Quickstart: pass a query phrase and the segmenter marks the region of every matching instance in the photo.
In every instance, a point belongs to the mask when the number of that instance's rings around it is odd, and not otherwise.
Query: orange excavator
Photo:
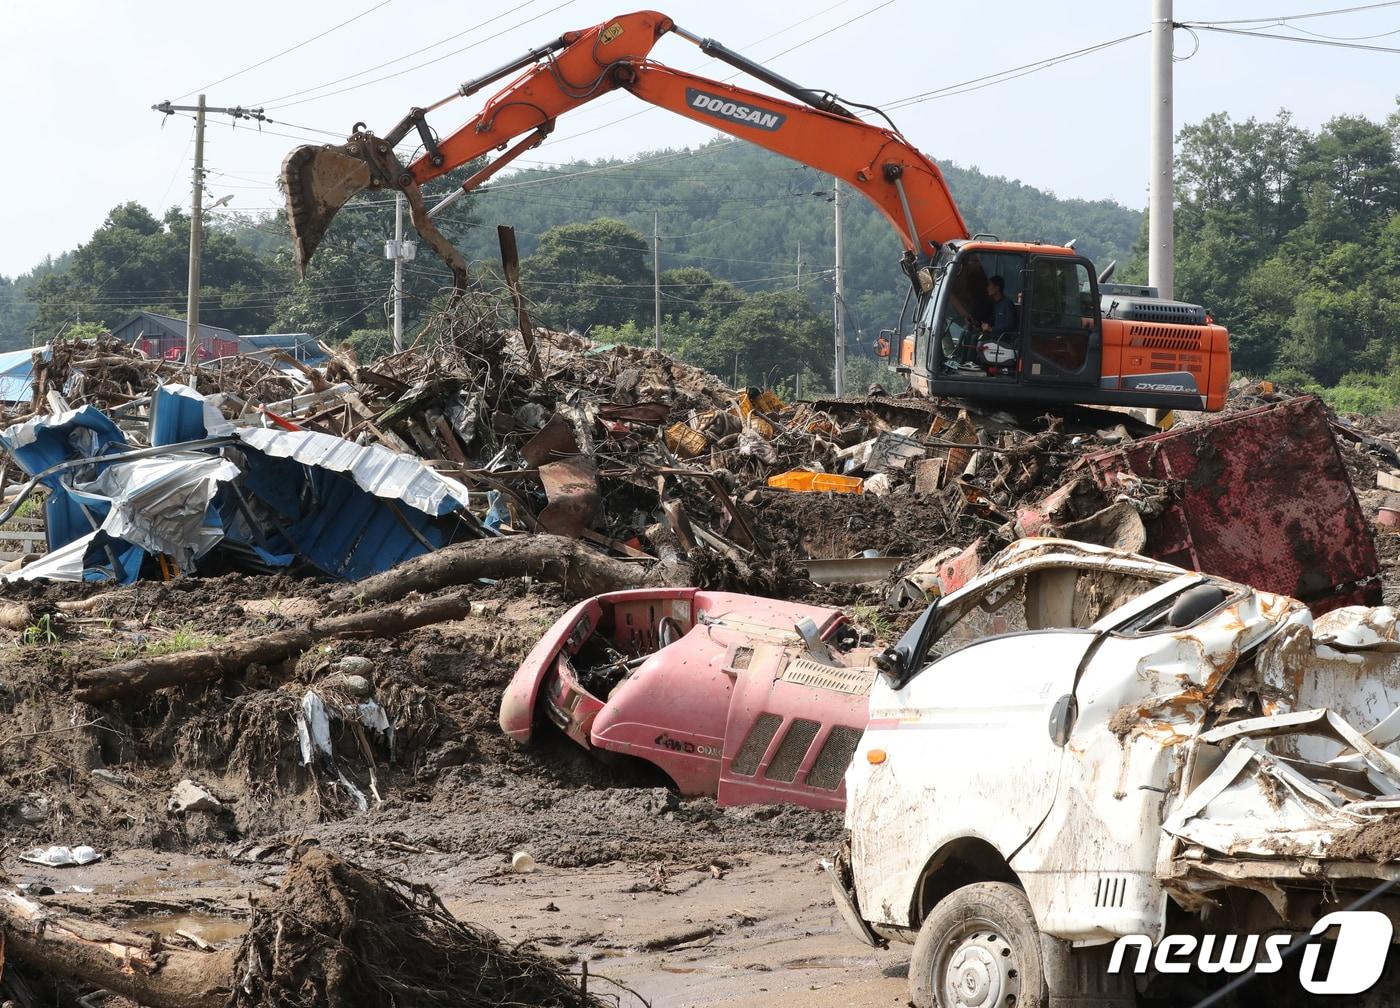
[[[450,266],[459,290],[468,284],[466,261],[433,224],[433,217],[549,136],[559,116],[614,90],[627,90],[640,99],[832,175],[863,193],[891,223],[905,245],[900,265],[910,284],[904,318],[881,338],[886,353],[897,347],[897,365],[917,392],[1007,404],[1069,403],[1215,411],[1223,408],[1231,368],[1226,331],[1197,306],[1159,298],[1153,288],[1108,283],[1112,266],[1101,275],[1072,247],[971,235],[937,165],[903,138],[880,110],[801,86],[713,40],[699,37],[656,11],[638,11],[569,33],[461,86],[435,105],[413,109],[382,138],[357,123],[346,145],[296,148],[284,161],[282,179],[299,265],[304,270],[335,213],[354,195],[369,188],[403,191],[416,229]],[[789,101],[665,66],[648,57],[658,39],[673,33],[795,100]],[[515,73],[474,118],[440,140],[426,116],[457,98],[470,96]],[[427,208],[420,186],[494,151],[496,155],[442,202]],[[396,146],[415,132],[424,153],[405,167],[393,153]],[[864,122],[851,108],[883,117],[889,127]]]

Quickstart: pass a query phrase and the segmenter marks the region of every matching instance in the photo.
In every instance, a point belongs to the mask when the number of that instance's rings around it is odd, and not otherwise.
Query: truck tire
[[[1037,926],[1028,900],[1021,890],[1009,884],[991,882],[967,885],[941,900],[924,921],[914,945],[909,968],[910,998],[916,1008],[1048,1008],[1049,995]]]

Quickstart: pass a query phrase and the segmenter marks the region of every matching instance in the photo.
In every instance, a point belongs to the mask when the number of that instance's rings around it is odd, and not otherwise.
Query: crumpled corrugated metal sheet
[[[125,437],[106,415],[92,407],[14,425],[0,436],[21,467],[33,476],[63,461],[83,460],[82,464],[45,477],[50,555],[23,570],[22,579],[135,581],[147,553],[167,555],[188,572],[220,542],[264,566],[284,565],[298,559],[334,576],[357,580],[457,540],[491,534],[468,510],[469,493],[461,483],[438,474],[417,458],[319,433],[235,426],[224,420],[215,397],[205,397],[182,385],[167,385],[153,393],[149,435],[153,446],[184,446],[168,454],[116,462],[112,457],[130,449]],[[211,437],[238,437],[240,444],[189,445]]]
[[[289,458],[305,465],[347,475],[362,489],[377,497],[397,500],[427,514],[439,516],[468,507],[468,490],[461,483],[436,473],[414,457],[395,453],[377,445],[361,446],[331,435],[305,431],[288,431],[271,428],[237,428],[230,425],[211,434],[234,433],[246,444],[273,458]]]
[[[224,537],[224,528],[210,510],[219,484],[238,478],[241,470],[226,458],[183,454],[177,456],[143,459],[107,466],[96,479],[86,484],[74,484],[76,489],[110,498],[112,504],[100,530],[152,552],[172,555],[183,570],[190,567]]]

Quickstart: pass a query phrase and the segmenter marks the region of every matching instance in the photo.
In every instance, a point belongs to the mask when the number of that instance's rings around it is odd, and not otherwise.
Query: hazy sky
[[[214,198],[232,194],[231,210],[275,206],[273,181],[284,153],[302,141],[330,142],[361,120],[383,133],[411,106],[436,102],[458,84],[570,29],[586,27],[627,9],[599,0],[339,0],[246,0],[233,4],[179,0],[7,0],[0,11],[0,84],[9,132],[20,144],[0,165],[0,275],[14,275],[85,240],[115,204],[134,199],[156,211],[189,203],[192,121],[150,111],[163,98],[190,104],[202,88],[213,106],[264,106],[276,123],[258,131],[212,115],[207,135],[208,189]],[[870,104],[887,103],[1144,30],[1149,26],[1151,0],[1004,0],[976,3],[929,0],[813,0],[810,4],[677,0],[666,11],[683,27],[736,48],[800,82]],[[892,113],[905,135],[930,155],[1020,180],[1063,196],[1114,199],[1133,207],[1145,205],[1148,40],[1145,36],[1005,83],[922,102]],[[1201,33],[1198,41],[1178,30],[1176,71],[1177,127],[1222,109],[1237,117],[1270,117],[1283,106],[1308,128],[1344,112],[1382,118],[1394,109],[1400,86],[1400,55]],[[574,113],[532,157],[532,164],[625,155],[705,141],[713,132],[656,109],[606,128],[596,128],[647,106],[618,93]],[[1330,0],[1176,0],[1175,20],[1218,20],[1292,15],[1354,5]],[[1293,23],[1311,32],[1400,48],[1400,5]],[[732,72],[673,35],[652,52],[660,61],[722,77]],[[482,95],[440,109],[429,120],[444,135],[477,110]]]

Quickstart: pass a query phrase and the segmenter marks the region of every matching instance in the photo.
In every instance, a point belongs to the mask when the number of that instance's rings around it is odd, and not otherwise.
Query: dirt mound
[[[229,1008],[356,1008],[449,1006],[460,1008],[529,1005],[544,1008],[588,1008],[604,1003],[583,993],[549,960],[522,947],[506,945],[494,933],[460,922],[447,911],[431,888],[376,874],[321,850],[309,850],[292,866],[280,891],[259,905],[236,957]]]

